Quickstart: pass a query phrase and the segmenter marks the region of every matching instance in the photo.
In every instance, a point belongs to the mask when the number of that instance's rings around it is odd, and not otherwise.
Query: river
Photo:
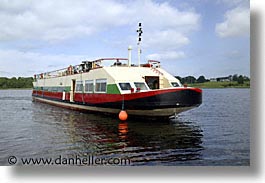
[[[83,113],[36,102],[32,102],[31,94],[31,90],[0,90],[0,165],[9,165],[8,158],[13,155],[19,160],[22,158],[33,158],[48,157],[52,158],[63,157],[86,157],[92,155],[101,158],[129,158],[132,166],[148,165],[149,166],[162,165],[185,166],[250,166],[250,89],[203,89],[203,104],[199,107],[183,113],[179,114],[177,118],[166,122],[129,120],[125,122],[121,122],[116,118],[104,115]],[[16,163],[20,165],[21,161]]]

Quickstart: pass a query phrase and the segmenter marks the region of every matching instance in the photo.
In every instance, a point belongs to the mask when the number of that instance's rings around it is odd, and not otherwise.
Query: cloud
[[[81,60],[85,58],[83,55],[68,55],[61,46],[67,40],[86,40],[90,37],[96,38],[96,40],[112,39],[109,32],[114,32],[118,35],[123,47],[127,47],[130,44],[136,44],[136,34],[135,30],[139,21],[143,23],[143,47],[148,49],[152,54],[147,56],[174,60],[185,56],[184,52],[179,51],[180,48],[190,43],[189,35],[192,31],[196,31],[200,26],[200,20],[201,16],[191,7],[181,10],[166,2],[158,2],[150,0],[123,1],[105,0],[90,1],[78,0],[71,1],[59,0],[48,0],[42,1],[24,0],[26,1],[16,0],[11,1],[3,0],[0,3],[0,47],[0,68],[1,74],[27,76],[32,74],[60,68],[74,63],[78,64]],[[53,54],[47,53],[50,49],[51,43],[54,48]],[[57,49],[65,54],[56,54]],[[96,44],[93,41],[82,45],[92,44]],[[123,30],[132,31],[125,34]],[[115,44],[113,40],[106,43]],[[116,47],[114,45],[108,47]]]
[[[175,7],[166,2],[162,3],[156,3],[146,0],[148,1],[136,1],[132,6],[130,14],[132,14],[132,16],[137,18],[131,18],[136,20],[134,26],[138,20],[143,23],[143,28],[144,32],[142,37],[143,39],[143,47],[150,48],[160,50],[166,50],[170,49],[172,50],[186,45],[190,42],[188,36],[191,31],[195,31],[199,28],[201,16],[194,11],[190,9],[185,11],[181,11]]]
[[[215,30],[218,36],[222,37],[223,38],[228,37],[232,37],[249,36],[250,32],[250,9],[247,7],[242,7],[240,6],[226,12],[225,15],[225,21],[221,23],[216,24]]]
[[[0,1],[0,27],[1,25],[0,34],[0,40],[35,39],[40,39],[46,41],[59,41],[76,37],[90,35],[105,28],[104,27],[121,25],[125,23],[124,18],[120,15],[126,13],[126,9],[123,5],[113,1],[84,1],[78,0],[74,1],[70,1],[56,0],[58,1],[49,0],[37,2],[37,1],[22,1],[17,0],[12,2],[6,1]],[[112,8],[105,8],[110,7]]]
[[[157,47],[157,49],[162,50],[175,49],[188,44],[190,42],[188,37],[187,37],[180,32],[174,30],[170,30],[170,29],[168,30],[154,31],[154,32],[146,36],[143,45],[146,47]]]
[[[79,64],[81,60],[85,60],[85,56],[79,55],[74,55],[54,54],[56,55],[48,54],[44,54],[33,52],[25,52],[14,50],[0,50],[0,73],[6,76],[33,76],[33,74],[45,72],[64,68],[71,64]]]
[[[187,39],[184,34],[198,27],[200,16],[193,11],[180,11],[176,8],[174,8],[167,3],[157,3],[150,0],[126,1],[115,1],[109,0],[87,1],[80,0],[70,1],[59,0],[31,1],[25,1],[15,0],[13,1],[0,1],[0,41],[22,40],[34,39],[51,42],[56,42],[68,39],[81,37],[90,36],[96,33],[112,29],[122,26],[132,26],[136,27],[138,21],[143,21],[146,33],[154,33],[156,36],[160,31],[169,32],[175,31],[178,36],[181,35],[185,39]]]
[[[187,31],[197,29],[200,18],[200,15],[198,14],[194,11],[190,9],[185,11],[181,11],[177,8],[172,6],[168,3],[167,2],[159,3],[149,0],[142,1],[140,0],[141,1],[136,1],[132,4],[128,4],[128,8],[129,12],[131,18],[138,21],[143,21],[145,28],[154,30],[159,29],[159,30],[164,29],[176,29],[180,31]]]
[[[142,43],[144,49],[151,50],[153,53],[146,56],[147,59],[162,60],[175,60],[181,58],[185,56],[184,52],[178,50],[182,47],[190,43],[189,34],[193,31],[198,30],[200,26],[201,16],[192,9],[184,10],[180,11],[178,8],[171,6],[168,2],[160,3],[155,3],[152,1],[137,1],[132,7],[132,14],[136,15],[137,19],[136,20],[142,22],[144,31],[142,37],[143,42]]]
[[[165,60],[169,60],[173,61],[178,59],[183,58],[185,57],[185,53],[180,51],[179,52],[173,51],[168,51],[170,52],[157,53],[148,55],[147,58],[149,60],[156,60],[160,61]]]

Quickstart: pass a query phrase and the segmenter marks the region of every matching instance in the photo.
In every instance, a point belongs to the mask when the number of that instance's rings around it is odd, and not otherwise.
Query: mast
[[[141,36],[143,32],[142,30],[141,23],[139,23],[139,26],[137,31],[138,33],[138,44],[137,42],[138,48],[138,67],[140,67],[140,64],[141,60],[140,62],[141,58],[141,49],[140,45],[141,41]]]
[[[132,48],[131,45],[129,45],[128,50],[128,67],[131,67],[132,53],[131,52]]]

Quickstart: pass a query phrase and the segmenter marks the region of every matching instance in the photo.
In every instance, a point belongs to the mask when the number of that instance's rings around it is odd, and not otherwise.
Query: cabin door
[[[75,88],[76,84],[76,80],[73,79],[72,81],[70,95],[70,102],[74,102]]]
[[[159,76],[145,76],[145,81],[149,87],[149,88],[153,90],[154,89],[159,89]]]

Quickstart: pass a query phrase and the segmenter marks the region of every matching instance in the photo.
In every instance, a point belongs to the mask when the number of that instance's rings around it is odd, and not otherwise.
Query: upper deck
[[[126,58],[102,58],[92,61],[82,61],[82,63],[74,66],[70,65],[66,68],[61,69],[53,71],[42,73],[34,75],[34,80],[36,81],[37,80],[53,78],[66,76],[83,73],[86,73],[92,70],[101,68],[106,67],[148,67],[155,70],[158,73],[162,75],[164,74],[155,68],[160,68],[160,62],[158,61],[152,60],[148,60],[148,62],[144,64],[137,65],[133,64],[130,64],[128,59]]]

